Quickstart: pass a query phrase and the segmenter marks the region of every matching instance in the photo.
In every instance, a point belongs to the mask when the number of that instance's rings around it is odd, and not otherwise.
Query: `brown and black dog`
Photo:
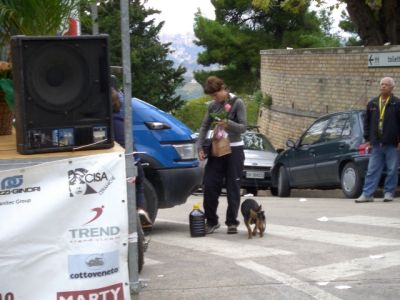
[[[264,237],[263,236],[266,226],[266,220],[264,212],[261,205],[260,205],[253,199],[246,199],[241,205],[241,211],[244,218],[244,221],[248,231],[248,238],[250,239],[257,234],[258,230],[260,237]],[[250,226],[254,224],[255,225],[253,231]]]

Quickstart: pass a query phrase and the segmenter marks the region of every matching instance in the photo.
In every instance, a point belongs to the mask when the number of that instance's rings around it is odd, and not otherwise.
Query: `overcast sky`
[[[161,34],[172,34],[193,33],[194,14],[196,13],[198,8],[200,8],[202,15],[210,19],[215,19],[214,7],[209,0],[148,0],[144,7],[152,7],[161,11],[160,14],[155,15],[157,21],[166,21],[161,31]],[[342,4],[340,10],[335,10],[333,16],[335,21],[332,27],[336,29],[340,15],[340,11],[346,6]],[[316,9],[315,5],[311,5],[312,9]]]
[[[161,31],[162,34],[172,34],[193,33],[194,14],[196,13],[198,8],[200,8],[202,15],[210,19],[215,19],[214,8],[210,1],[211,0],[148,0],[144,7],[151,7],[159,10],[162,12],[156,16],[157,21],[166,21]]]

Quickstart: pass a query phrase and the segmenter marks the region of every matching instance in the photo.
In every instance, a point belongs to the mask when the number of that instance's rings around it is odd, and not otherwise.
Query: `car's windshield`
[[[275,152],[274,148],[267,138],[263,135],[259,133],[255,133],[249,132],[248,133],[244,133],[242,136],[244,143],[244,148],[248,150],[258,150],[262,151]]]

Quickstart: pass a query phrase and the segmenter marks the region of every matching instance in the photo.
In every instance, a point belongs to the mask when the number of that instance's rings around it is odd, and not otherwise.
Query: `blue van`
[[[132,98],[132,128],[134,147],[135,151],[140,152],[141,162],[145,172],[144,189],[146,201],[146,209],[154,223],[157,214],[158,208],[169,208],[186,202],[187,198],[201,185],[202,179],[202,170],[200,166],[195,145],[196,139],[194,134],[188,127],[171,115],[140,99]],[[122,104],[120,112],[114,114],[114,124],[115,140],[124,147],[124,109]]]

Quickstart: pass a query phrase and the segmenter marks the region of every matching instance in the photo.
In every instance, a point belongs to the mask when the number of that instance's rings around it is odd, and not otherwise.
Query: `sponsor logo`
[[[102,214],[103,212],[104,206],[100,206],[102,207],[97,207],[92,209],[95,213],[94,217],[84,224],[82,225],[86,225],[94,221],[99,218]]]
[[[112,251],[112,252],[89,254],[72,255],[68,257],[68,265],[69,275],[70,279],[79,279],[94,278],[106,276],[111,275],[118,272],[119,268],[119,258],[118,251]]]
[[[124,300],[123,287],[122,283],[118,283],[113,285],[97,289],[77,291],[71,291],[57,292],[57,300]]]
[[[14,298],[14,294],[10,292],[5,293],[1,293],[0,291],[0,300],[12,300],[16,299]]]
[[[120,238],[120,228],[117,226],[108,226],[104,227],[96,227],[84,228],[72,229],[68,230],[71,238],[71,243],[78,243],[98,241],[104,241],[115,240]]]
[[[70,197],[92,194],[103,194],[116,178],[109,172],[98,172],[90,173],[87,169],[81,168],[76,168],[76,169],[68,171],[69,189],[70,193]]]
[[[0,187],[1,185],[0,196],[5,195],[11,195],[25,193],[37,192],[41,190],[40,186],[32,187],[33,186],[27,187],[23,187],[23,175],[17,175],[15,176],[7,177],[1,180]],[[13,203],[6,203],[7,205],[11,204],[15,204]],[[15,202],[13,201],[7,201],[10,202]]]
[[[1,188],[2,190],[7,189],[17,188],[23,184],[23,177],[22,175],[18,175],[16,176],[8,177],[4,178],[1,182]]]

